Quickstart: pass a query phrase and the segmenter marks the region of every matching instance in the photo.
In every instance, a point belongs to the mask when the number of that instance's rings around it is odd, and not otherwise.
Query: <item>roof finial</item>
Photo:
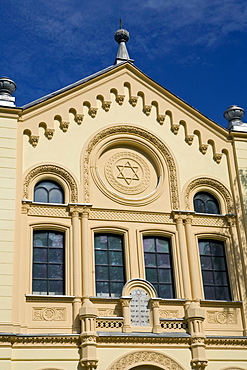
[[[117,54],[116,59],[114,64],[116,64],[120,63],[124,61],[134,62],[134,60],[130,59],[127,49],[126,44],[130,38],[129,33],[128,31],[122,28],[122,19],[120,19],[120,29],[115,32],[114,36],[115,40],[119,45]]]
[[[122,29],[122,19],[120,19],[120,29]]]

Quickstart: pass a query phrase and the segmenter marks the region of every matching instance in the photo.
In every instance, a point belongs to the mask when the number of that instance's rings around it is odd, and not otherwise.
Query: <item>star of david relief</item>
[[[125,161],[127,162],[123,165],[116,165],[117,169],[119,170],[119,174],[117,176],[118,179],[123,179],[129,186],[132,182],[133,181],[140,181],[140,179],[137,173],[139,169],[139,167],[138,166],[134,166],[130,161]]]
[[[105,176],[107,181],[114,189],[123,194],[127,194],[132,196],[141,193],[147,189],[149,185],[150,177],[150,171],[146,159],[140,155],[138,155],[132,151],[123,151],[115,154],[107,161],[104,168],[105,172]]]

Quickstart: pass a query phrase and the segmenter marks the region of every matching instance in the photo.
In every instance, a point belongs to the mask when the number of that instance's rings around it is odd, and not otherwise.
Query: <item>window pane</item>
[[[156,267],[156,255],[152,253],[145,253],[144,257],[145,259],[145,266],[148,267]]]
[[[212,269],[212,263],[211,256],[201,256],[201,263],[202,269]]]
[[[97,296],[109,296],[109,291],[110,293],[109,287],[109,283],[107,282],[97,282],[96,284],[96,288]]]
[[[33,261],[36,262],[47,262],[48,254],[48,250],[45,248],[34,248],[33,255]]]
[[[49,278],[52,279],[62,279],[63,277],[63,266],[59,264],[60,265],[49,265]]]
[[[108,270],[108,266],[96,266],[96,280],[101,281],[108,281],[109,279]]]
[[[152,283],[154,282],[158,282],[157,271],[157,269],[154,269],[146,268],[146,279]]]
[[[49,196],[49,203],[63,203],[63,194],[61,190],[59,189],[52,189],[51,191],[50,189]]]
[[[215,288],[210,286],[204,286],[204,291],[205,299],[211,300],[215,300],[216,298],[215,292]]]
[[[121,252],[122,248],[122,238],[118,236],[109,235],[108,238],[109,249],[120,250]]]
[[[207,241],[200,241],[199,243],[199,247],[200,255],[211,255],[211,251],[209,242]]]
[[[48,289],[47,284],[47,280],[33,280],[33,294],[47,294]]]
[[[219,209],[217,203],[213,200],[208,200],[206,203],[206,213],[213,214],[219,214]]]
[[[160,269],[158,270],[159,282],[162,283],[171,283],[172,281],[171,273],[170,269]]]
[[[205,206],[203,201],[199,199],[195,199],[194,202],[194,208],[195,212],[201,213],[205,213]]]
[[[57,280],[53,281],[52,280],[50,281],[49,282],[49,295],[63,295],[64,288],[63,285],[63,281],[60,280],[56,281]]]
[[[223,285],[227,286],[228,285],[228,281],[226,272],[221,271],[217,271],[214,273],[215,283],[217,285]]]
[[[49,235],[49,239],[48,237],[49,243],[49,247],[59,248],[63,248],[63,234],[54,232],[50,232]]]
[[[172,285],[164,284],[160,284],[159,287],[159,296],[163,298],[169,298],[173,297],[173,289]]]
[[[222,244],[218,243],[211,242],[211,247],[212,255],[219,256],[223,256],[224,258],[224,246]]]
[[[169,244],[168,240],[159,238],[157,238],[156,241],[156,246],[157,252],[160,252],[169,253]]]
[[[143,240],[144,252],[155,252],[155,239],[153,238],[144,237]]]
[[[121,267],[110,267],[110,281],[122,281],[124,280],[123,273],[123,268]]]
[[[36,278],[45,278],[46,280],[47,276],[47,264],[36,264],[36,262],[33,266],[33,277]]]
[[[46,189],[42,188],[39,188],[35,190],[34,195],[34,200],[35,202],[39,202],[48,203],[48,191]]]
[[[95,254],[95,260],[97,265],[108,265],[108,255],[107,251],[105,251],[97,250]]]
[[[53,248],[54,249],[49,249],[49,262],[52,262],[63,263],[64,258],[63,253],[63,249],[59,249]]]
[[[228,287],[217,287],[215,288],[216,292],[216,299],[219,300],[227,300],[227,301],[231,300],[231,299]]]
[[[212,257],[214,270],[220,270],[224,271],[226,270],[225,261],[223,257],[216,257],[214,256]]]
[[[203,279],[204,284],[207,285],[207,284],[214,285],[214,276],[212,271],[202,271]]]
[[[120,251],[121,252],[113,251],[109,251],[109,264],[112,265],[117,265],[122,266],[123,264],[122,252]]]
[[[117,297],[121,296],[123,285],[122,283],[118,283],[112,282],[111,284],[110,282],[111,296],[113,297]]]
[[[99,235],[95,236],[95,248],[98,249],[102,249],[106,250],[107,248],[107,235]]]
[[[157,254],[157,257],[158,267],[169,268],[170,266],[170,258],[169,254]]]
[[[48,245],[47,240],[47,233],[45,232],[35,232],[33,236],[33,246],[36,247],[43,247]]]

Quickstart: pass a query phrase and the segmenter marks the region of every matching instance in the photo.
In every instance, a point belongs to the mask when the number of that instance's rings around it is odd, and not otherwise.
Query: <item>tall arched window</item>
[[[199,241],[199,249],[201,265],[203,283],[205,299],[212,300],[231,300],[231,295],[226,261],[224,243],[221,241],[204,239]]]
[[[146,278],[155,288],[157,292],[159,297],[164,298],[174,298],[174,287],[172,265],[172,260],[171,253],[170,242],[169,238],[167,238],[156,236],[143,236],[143,242],[145,265]]]
[[[55,182],[50,180],[39,181],[35,186],[34,191],[34,202],[51,203],[64,203],[64,194],[63,190],[61,186]]]
[[[194,197],[194,208],[195,212],[201,213],[212,214],[220,214],[219,204],[217,200],[212,194],[205,192],[198,192]]]
[[[124,260],[123,245],[123,238],[121,235],[111,234],[107,234],[96,234],[94,239],[95,255],[95,269],[96,291],[96,296],[115,297],[120,297],[125,280]]]
[[[32,288],[33,294],[54,295],[63,295],[65,292],[65,268],[64,233],[62,232],[37,230],[39,231],[34,231],[33,238],[33,269]]]

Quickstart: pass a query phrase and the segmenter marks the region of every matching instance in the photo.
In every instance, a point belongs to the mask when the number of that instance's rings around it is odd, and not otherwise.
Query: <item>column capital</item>
[[[81,215],[85,217],[85,216],[88,217],[90,210],[91,209],[93,205],[88,203],[69,203],[68,205],[69,209],[69,213],[73,216],[77,216]]]
[[[195,211],[190,211],[176,210],[172,210],[171,215],[176,222],[179,223],[180,223],[189,219],[189,220],[193,220],[192,219],[195,213]]]

